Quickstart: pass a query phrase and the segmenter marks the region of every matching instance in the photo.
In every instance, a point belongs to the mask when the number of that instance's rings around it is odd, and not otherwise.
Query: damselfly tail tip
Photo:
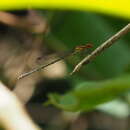
[[[25,74],[21,74],[21,75],[17,77],[17,80],[19,80],[27,76]]]

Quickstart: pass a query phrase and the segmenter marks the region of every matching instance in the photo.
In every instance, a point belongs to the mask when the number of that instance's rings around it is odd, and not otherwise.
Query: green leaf
[[[88,111],[94,108],[98,105],[112,100],[120,96],[129,90],[130,90],[130,75],[126,75],[121,77],[109,80],[97,82],[86,82],[82,83],[76,87],[75,88],[75,89],[69,92],[64,95],[61,96],[57,94],[50,94],[49,97],[49,101],[56,106],[62,109],[70,111]]]

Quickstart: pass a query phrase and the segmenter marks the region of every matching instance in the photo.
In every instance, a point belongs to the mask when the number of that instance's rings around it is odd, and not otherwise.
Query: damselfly
[[[47,67],[48,66],[53,64],[57,62],[66,58],[67,57],[72,56],[87,49],[94,47],[93,46],[93,45],[89,43],[85,45],[76,46],[74,49],[63,56],[59,57],[61,58],[56,59],[53,61],[47,64],[44,64],[37,67],[28,72],[22,74],[17,78],[20,79],[21,79],[25,77],[30,75],[31,74],[35,72],[37,72]]]

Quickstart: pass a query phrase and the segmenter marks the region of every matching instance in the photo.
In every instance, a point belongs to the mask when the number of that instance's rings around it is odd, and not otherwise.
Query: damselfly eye
[[[87,45],[86,43],[86,48],[92,48],[93,46],[93,44],[89,43]]]

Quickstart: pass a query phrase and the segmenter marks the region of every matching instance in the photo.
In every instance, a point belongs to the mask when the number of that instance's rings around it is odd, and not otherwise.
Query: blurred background
[[[91,63],[82,67],[80,71],[71,76],[69,75],[75,66],[77,64],[88,54],[106,40],[122,28],[129,23],[129,19],[97,13],[84,11],[71,11],[49,10],[21,10],[17,11],[1,11],[0,14],[0,78],[2,82],[8,86],[10,90],[12,90],[26,107],[29,114],[35,123],[45,130],[130,130],[130,119],[129,115],[130,105],[130,97],[129,92],[122,96],[115,99],[108,103],[103,104],[88,112],[67,112],[52,105],[46,106],[42,105],[48,100],[48,93],[56,93],[63,94],[68,92],[85,81],[101,81],[114,78],[122,75],[125,73],[129,73],[130,69],[130,33],[119,40],[116,44],[104,51],[101,55],[96,57]],[[40,65],[49,63],[75,48],[76,46],[88,44],[86,43],[92,43],[94,47],[74,56],[71,56],[44,69],[20,80],[16,80],[20,74],[27,72]]]

